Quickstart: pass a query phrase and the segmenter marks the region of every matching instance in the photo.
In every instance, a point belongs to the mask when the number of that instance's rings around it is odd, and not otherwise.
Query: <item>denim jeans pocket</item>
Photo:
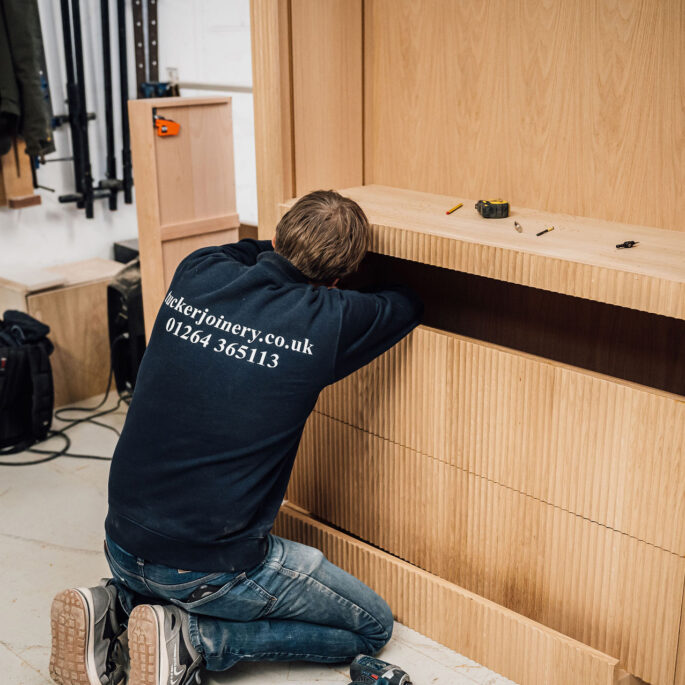
[[[271,594],[255,581],[247,577],[246,573],[242,572],[232,578],[226,583],[198,599],[193,599],[193,593],[183,600],[177,599],[170,599],[173,603],[191,613],[205,615],[237,621],[249,621],[261,618],[267,615],[275,603],[277,598]]]

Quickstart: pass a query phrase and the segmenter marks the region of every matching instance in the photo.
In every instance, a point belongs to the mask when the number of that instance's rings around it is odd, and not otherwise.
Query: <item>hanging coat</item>
[[[41,85],[41,65],[43,61],[43,46],[37,0],[0,0],[0,155],[8,151],[12,136],[18,134],[24,138],[28,155],[46,154],[55,150],[50,122],[51,117],[45,93]]]

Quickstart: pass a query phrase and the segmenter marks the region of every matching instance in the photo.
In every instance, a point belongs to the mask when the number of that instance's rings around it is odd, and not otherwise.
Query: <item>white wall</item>
[[[160,79],[167,80],[167,67],[178,68],[180,82],[194,82],[247,87],[252,88],[252,79],[249,0],[158,0],[160,43],[159,49]],[[251,93],[198,91],[183,89],[182,96],[230,95],[232,99],[237,200],[237,207],[242,223],[257,224],[256,170],[254,140],[253,99]]]
[[[124,205],[121,192],[117,212],[109,212],[106,200],[95,200],[95,219],[88,220],[73,204],[60,204],[56,196],[74,191],[73,167],[70,162],[41,165],[38,173],[39,183],[56,189],[55,193],[39,190],[43,200],[40,206],[16,210],[0,208],[0,276],[5,266],[45,266],[94,257],[112,257],[112,242],[137,236],[135,205]],[[160,79],[167,80],[166,66],[178,67],[181,81],[189,81],[248,86],[252,85],[249,19],[249,0],[158,0]],[[97,119],[88,126],[93,177],[97,180],[105,177],[104,95],[102,88],[102,57],[99,1],[81,0],[88,110],[97,112]],[[252,93],[229,94],[233,97],[234,134],[238,212],[243,223],[256,223],[256,181],[252,102]],[[54,0],[39,0],[39,6],[54,113],[65,112],[65,73],[59,3]],[[110,23],[113,30],[113,84],[115,108],[116,151],[119,178],[121,174],[120,119],[118,113],[118,51],[116,33],[116,0],[110,0]],[[71,142],[67,124],[54,132],[57,152],[47,158],[71,156]],[[129,52],[129,88],[131,95],[136,90],[130,0],[127,0]],[[208,95],[213,93],[184,90],[181,95]]]

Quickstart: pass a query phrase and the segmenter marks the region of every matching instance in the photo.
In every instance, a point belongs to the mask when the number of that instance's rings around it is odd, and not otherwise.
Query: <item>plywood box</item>
[[[321,549],[330,561],[358,577],[388,601],[396,619],[415,628],[428,636],[523,685],[613,685],[618,675],[617,660],[500,606],[462,588],[326,526],[286,503],[282,508],[276,521],[275,534]]]
[[[129,104],[133,164],[135,179],[145,326],[148,337],[160,305],[179,262],[191,252],[202,247],[230,243],[238,240],[239,219],[236,211],[231,98],[170,98],[131,100]],[[154,123],[154,115],[172,120],[180,125],[180,132],[173,136],[157,136]]]
[[[72,403],[105,392],[110,369],[110,357],[107,316],[107,286],[122,267],[120,263],[105,259],[95,258],[88,260],[41,269],[17,268],[11,273],[6,270],[0,281],[0,315],[7,309],[25,311],[50,327],[49,337],[56,348],[50,358],[53,375],[56,407]]]

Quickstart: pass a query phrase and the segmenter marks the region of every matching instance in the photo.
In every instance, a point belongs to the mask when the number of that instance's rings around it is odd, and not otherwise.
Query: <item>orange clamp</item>
[[[161,137],[166,136],[173,136],[178,135],[180,128],[180,124],[169,119],[164,119],[164,118],[155,116],[154,122],[157,131],[157,135]]]

